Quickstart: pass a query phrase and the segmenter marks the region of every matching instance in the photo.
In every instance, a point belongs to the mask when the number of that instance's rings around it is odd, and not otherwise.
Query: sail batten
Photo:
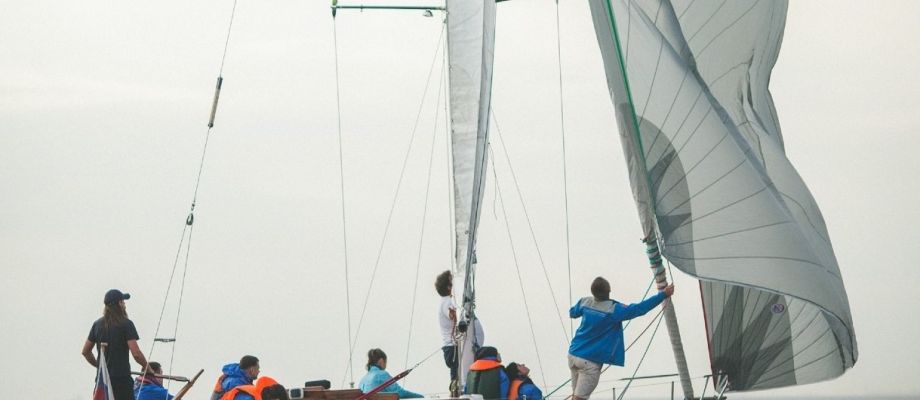
[[[780,48],[787,4],[783,1],[765,2],[750,0],[714,3],[677,0],[644,2],[593,0],[592,13],[602,9],[628,22],[619,28],[628,52],[623,60],[617,59],[618,44],[603,37],[612,29],[604,16],[594,20],[630,173],[630,179],[645,234],[658,233],[663,255],[682,271],[701,279],[713,373],[727,378],[730,390],[753,390],[812,382],[835,377],[853,365],[858,355],[847,297],[824,221],[813,197],[785,155],[783,140],[768,84]],[[790,318],[789,311],[813,315],[813,319]]]

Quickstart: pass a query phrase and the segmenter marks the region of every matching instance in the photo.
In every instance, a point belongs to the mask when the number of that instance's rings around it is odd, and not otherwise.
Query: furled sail
[[[452,143],[454,206],[457,277],[456,281],[463,281],[463,319],[472,319],[475,294],[473,280],[475,273],[475,247],[486,168],[495,30],[496,5],[494,0],[456,0],[447,2],[447,16],[451,131]],[[461,382],[473,359],[471,339],[477,336],[474,332],[465,336],[461,358]],[[471,323],[471,329],[476,329],[477,324]]]
[[[824,221],[810,192],[785,155],[783,142],[768,83],[781,43],[787,5],[785,1],[738,0],[730,2],[591,0],[592,13],[635,195],[645,233],[659,235],[664,256],[684,272],[701,279],[712,368],[726,381],[730,390],[754,390],[813,382],[836,377],[854,364],[858,356],[848,300]]]

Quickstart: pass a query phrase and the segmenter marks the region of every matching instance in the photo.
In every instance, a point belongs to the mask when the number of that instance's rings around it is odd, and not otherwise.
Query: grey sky
[[[11,393],[74,399],[89,397],[94,373],[78,353],[92,321],[100,315],[102,294],[112,286],[130,292],[129,314],[140,330],[142,349],[149,352],[194,185],[232,1],[38,1],[0,4],[0,269],[0,340],[7,345],[0,377]],[[327,378],[340,386],[348,359],[336,127],[332,21],[326,1],[240,1],[224,72],[225,82],[216,126],[211,135],[199,196],[173,369],[178,375],[207,370],[192,396],[203,399],[222,365],[248,353],[261,357],[263,373],[291,386],[310,378]],[[913,292],[920,276],[909,254],[919,241],[916,183],[920,81],[913,78],[920,56],[917,2],[798,1],[790,4],[784,43],[771,83],[788,154],[822,208],[849,295],[860,354],[856,367],[835,381],[737,397],[820,395],[920,394],[919,322],[910,316],[920,300]],[[567,320],[555,316],[568,307],[554,1],[517,0],[499,4],[493,106],[501,130],[493,128],[494,159],[536,337],[535,351],[494,180],[488,184],[479,243],[478,308],[490,343],[500,348],[505,360],[527,362],[538,385],[554,387],[568,378],[565,363]],[[419,12],[342,12],[337,22],[340,67],[352,324],[356,329],[403,160],[437,44],[441,18],[423,18]],[[563,1],[560,7],[574,297],[584,296],[594,275],[611,277],[616,298],[639,300],[650,278],[588,9],[582,1]],[[439,348],[433,277],[450,265],[444,129],[434,130],[439,64],[426,101],[354,354],[354,380],[361,379],[367,348],[383,347],[394,373]],[[697,284],[676,271],[676,304],[693,377],[707,373],[708,366]],[[507,145],[559,305],[555,310],[497,136]],[[406,387],[428,394],[445,393],[447,372],[438,354],[410,375]],[[639,374],[672,373],[674,359],[662,330]],[[172,337],[182,269],[180,264],[159,336]],[[630,375],[640,354],[629,352],[626,368],[608,370],[598,390],[623,386],[615,380]],[[418,250],[429,153],[434,157],[424,242]],[[419,253],[418,289],[407,362],[411,302]],[[666,385],[631,388],[637,396],[664,396]],[[158,345],[151,358],[169,365],[170,347]],[[631,340],[651,318],[646,316],[626,332]]]

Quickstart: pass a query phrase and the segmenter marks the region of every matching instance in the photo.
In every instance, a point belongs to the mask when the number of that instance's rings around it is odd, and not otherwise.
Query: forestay
[[[808,189],[787,158],[768,83],[782,40],[787,2],[743,0],[728,2],[592,0],[592,12],[630,173],[630,179],[646,235],[659,235],[664,256],[682,271],[701,279],[713,372],[725,376],[731,390],[763,389],[818,381],[839,376],[857,360],[857,348],[847,297],[822,215]]]
[[[448,53],[449,61],[450,110],[453,168],[455,229],[457,281],[464,281],[463,298],[464,318],[471,316],[475,296],[474,286],[476,230],[478,226],[487,158],[488,132],[495,33],[495,0],[457,0],[447,2]],[[476,335],[466,335],[467,341],[462,347],[464,351],[461,360],[461,382],[465,377],[465,373],[472,362],[471,345],[467,342]]]

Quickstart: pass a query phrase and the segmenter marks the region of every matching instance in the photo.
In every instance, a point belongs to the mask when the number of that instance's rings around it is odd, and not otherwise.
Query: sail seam
[[[683,227],[693,224],[693,223],[710,216],[717,214],[726,209],[743,202],[758,195],[766,190],[768,186],[765,186],[751,194],[741,198],[707,213],[686,221],[687,222],[682,223],[674,228],[674,231]]]
[[[722,260],[745,259],[771,259],[793,261],[800,262],[824,269],[823,265],[807,260],[792,257],[770,256],[732,256],[710,257],[699,257],[689,258],[673,255],[669,255],[666,257],[687,260]]]

